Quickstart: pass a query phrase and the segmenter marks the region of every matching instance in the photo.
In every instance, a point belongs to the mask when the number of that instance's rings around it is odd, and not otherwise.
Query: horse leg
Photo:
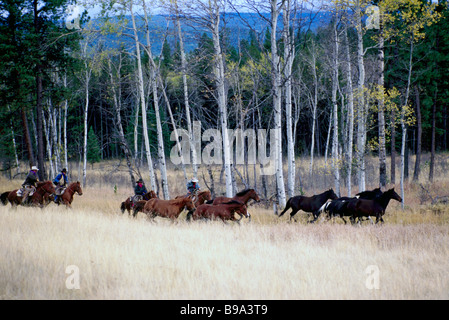
[[[279,214],[279,217],[281,217],[287,210],[291,208],[291,200],[290,198],[287,202],[286,206],[283,211]]]
[[[295,214],[300,210],[298,209],[292,209],[292,211],[290,215],[290,221],[293,220],[296,222],[298,221],[294,218],[293,218]]]

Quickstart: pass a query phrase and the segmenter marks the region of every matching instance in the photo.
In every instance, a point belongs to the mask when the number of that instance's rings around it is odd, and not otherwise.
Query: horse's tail
[[[122,202],[120,208],[122,213],[124,213],[126,208],[125,203],[126,202]]]
[[[331,202],[327,202],[321,206],[319,210],[318,208],[317,215],[318,216],[322,213],[327,211],[328,207]]]
[[[281,217],[287,210],[291,208],[291,202],[292,198],[291,198],[287,201],[286,206],[283,211],[279,214],[279,217]]]
[[[7,198],[10,192],[8,191],[3,193],[0,196],[0,200],[3,205],[7,205],[8,198],[7,200]]]

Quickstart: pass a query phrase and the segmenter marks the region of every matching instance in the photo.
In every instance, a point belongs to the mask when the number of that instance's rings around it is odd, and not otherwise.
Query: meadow
[[[248,207],[253,220],[244,219],[240,224],[224,225],[221,221],[187,223],[183,212],[176,223],[157,217],[155,223],[150,223],[142,213],[135,220],[120,212],[120,203],[132,193],[131,186],[125,188],[126,174],[118,170],[105,181],[97,177],[89,181],[96,181],[83,189],[83,196],[74,195],[73,209],[67,210],[52,203],[44,209],[21,207],[12,210],[10,205],[0,207],[0,299],[208,299],[291,300],[304,299],[449,299],[449,205],[423,201],[423,190],[419,184],[408,182],[406,188],[408,202],[404,211],[395,200],[390,203],[382,225],[372,225],[366,221],[360,226],[344,225],[339,218],[328,222],[320,220],[315,224],[308,224],[306,213],[297,213],[298,223],[289,223],[289,214],[279,217],[273,214],[272,208],[255,204]],[[425,185],[427,191],[434,196],[449,189],[449,178],[441,173],[432,186]],[[170,170],[170,180],[180,189],[172,189],[173,194],[182,194],[184,190],[180,171]],[[20,186],[22,179],[9,180],[3,177],[0,180],[1,192]],[[107,175],[104,166],[97,165],[96,169],[91,169],[90,176]]]

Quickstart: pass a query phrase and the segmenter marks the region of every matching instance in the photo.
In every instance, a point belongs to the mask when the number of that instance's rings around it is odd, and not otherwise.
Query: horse
[[[131,211],[132,208],[133,210],[133,216],[135,217],[139,211],[137,211],[134,209],[135,203],[133,206],[132,197],[128,197],[124,202],[122,202],[120,207],[122,214],[127,210],[129,215]],[[138,200],[141,201],[146,201],[157,197],[156,193],[152,190],[150,190],[150,191],[142,196],[142,199]],[[144,207],[140,208],[141,209]]]
[[[203,204],[198,207],[193,214],[193,220],[204,219],[212,219],[210,220],[221,219],[226,225],[226,220],[230,220],[239,223],[240,221],[235,218],[234,213],[245,216],[249,218],[249,213],[247,212],[247,208],[245,204],[236,200],[232,200],[228,202],[215,205],[211,204]]]
[[[75,192],[79,194],[80,196],[83,194],[80,182],[78,181],[70,184],[69,185],[63,192],[59,197],[59,201],[57,202],[58,206],[62,203],[66,205],[66,208],[71,208],[71,203],[72,203]]]
[[[279,216],[280,218],[287,210],[292,209],[290,216],[290,220],[296,220],[292,217],[300,210],[304,210],[303,211],[312,213],[314,218],[312,223],[316,221],[319,215],[319,210],[329,199],[333,200],[338,198],[334,192],[332,188],[320,194],[308,197],[306,196],[295,196],[290,198],[287,202],[286,206]]]
[[[319,209],[319,215],[323,212],[327,212],[327,220],[331,220],[330,219],[335,216],[339,216],[343,220],[346,225],[347,221],[343,218],[346,216],[350,216],[351,222],[354,223],[352,220],[352,214],[346,212],[346,206],[348,201],[360,199],[372,200],[380,197],[383,193],[379,187],[370,191],[364,191],[359,193],[354,197],[341,197],[326,203]]]
[[[6,205],[8,200],[12,207],[22,204],[22,205],[41,206],[41,209],[45,205],[49,203],[49,196],[55,192],[55,188],[51,181],[38,181],[36,184],[36,189],[31,196],[29,195],[27,199],[26,203],[22,203],[23,197],[16,194],[19,189],[5,192],[0,196],[2,204]]]
[[[39,206],[43,207],[45,201],[48,201],[50,195],[55,192],[55,187],[51,181],[41,181],[36,183],[36,189],[32,195],[28,197],[26,203],[22,203],[23,197],[17,195],[17,191],[19,191],[19,189],[14,190],[8,193],[7,198],[13,207],[20,205],[20,204],[24,205]],[[2,202],[3,204],[3,199]]]
[[[370,217],[372,216],[376,216],[376,225],[379,221],[382,223],[384,222],[382,217],[385,213],[387,207],[389,203],[392,199],[402,203],[402,198],[395,192],[394,188],[392,188],[383,193],[381,196],[373,200],[359,199],[352,200],[348,201],[345,205],[345,209],[348,214],[352,214],[352,219],[354,222],[357,218],[360,222],[362,217],[367,217],[373,223]]]
[[[260,202],[260,199],[257,193],[254,189],[246,189],[238,193],[233,197],[232,198],[226,197],[217,197],[210,203],[211,202],[206,202],[207,204],[211,204],[216,205],[224,203],[231,201],[237,201],[247,205],[248,201],[251,199],[255,200],[256,202]],[[245,215],[240,214],[240,220],[245,216],[251,219],[251,214]]]
[[[143,213],[144,213],[153,221],[156,216],[158,216],[171,219],[173,223],[178,217],[185,207],[188,210],[195,210],[195,207],[191,197],[180,197],[172,200],[164,200],[156,198],[153,198],[147,201],[143,209]]]
[[[358,193],[357,193],[355,197],[357,198],[369,200],[373,200],[381,196],[383,193],[380,188],[376,188],[374,189],[369,191],[365,191]]]
[[[206,202],[211,201],[211,192],[208,190],[203,190],[205,191],[200,191],[195,194],[196,195],[191,196],[194,199],[194,203],[195,207],[197,207],[205,203]],[[187,214],[186,220],[189,222],[193,213],[191,210],[190,210]],[[178,196],[174,199],[176,199],[184,197],[191,197],[189,196],[191,195],[181,195],[183,196]]]

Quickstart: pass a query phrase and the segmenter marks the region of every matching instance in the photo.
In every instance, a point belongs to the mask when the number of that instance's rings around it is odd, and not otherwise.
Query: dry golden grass
[[[240,225],[217,222],[185,222],[185,212],[174,225],[163,218],[156,218],[156,223],[151,223],[140,213],[136,220],[121,214],[119,205],[132,191],[119,185],[118,191],[114,194],[113,183],[86,187],[82,196],[75,195],[72,211],[50,204],[45,210],[21,207],[13,211],[9,206],[0,206],[0,299],[264,299],[449,299],[449,208],[443,205],[433,206],[428,203],[419,204],[420,188],[411,184],[407,186],[408,203],[405,211],[401,210],[399,202],[390,202],[383,226],[366,223],[359,227],[344,224],[339,220],[306,224],[307,216],[299,211],[297,224],[288,222],[289,212],[280,218],[264,207],[250,206],[252,221],[244,219]],[[0,192],[19,186],[22,181],[0,178]],[[79,289],[70,288],[72,273],[69,266],[75,266],[79,272]],[[435,192],[448,189],[446,179],[440,178],[429,191]],[[370,287],[371,265],[378,271],[378,289]],[[170,179],[183,180],[181,171],[170,172]],[[182,186],[172,194],[184,192],[183,183],[177,182]]]

